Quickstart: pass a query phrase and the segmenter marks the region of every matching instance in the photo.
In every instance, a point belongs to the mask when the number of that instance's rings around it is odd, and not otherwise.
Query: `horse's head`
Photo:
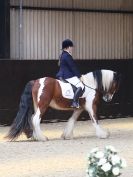
[[[120,85],[121,77],[121,75],[116,73],[115,71],[113,74],[113,78],[111,82],[110,81],[110,85],[106,91],[106,88],[103,92],[103,97],[102,97],[105,102],[110,102],[112,99],[114,95],[118,90]]]
[[[90,88],[94,90],[96,90],[101,94],[104,101],[106,102],[110,102],[112,99],[114,94],[118,91],[120,83],[121,77],[121,75],[116,72],[115,72],[111,70],[107,70],[103,69],[104,70],[98,70],[88,73],[87,74],[82,76],[82,81],[86,86],[86,87]]]

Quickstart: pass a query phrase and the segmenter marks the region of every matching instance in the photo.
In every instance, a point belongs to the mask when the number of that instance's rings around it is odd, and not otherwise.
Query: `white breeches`
[[[74,76],[74,77],[66,79],[69,83],[73,84],[74,86],[78,88],[79,87],[81,87],[83,91],[84,87],[84,85],[83,84],[78,77]]]

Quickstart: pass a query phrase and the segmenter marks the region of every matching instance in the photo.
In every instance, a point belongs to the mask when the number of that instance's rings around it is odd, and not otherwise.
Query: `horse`
[[[98,121],[97,111],[101,98],[106,102],[110,102],[115,94],[119,88],[121,77],[117,72],[110,70],[103,69],[101,70],[96,70],[83,75],[82,76],[82,81],[85,87],[85,91],[83,95],[79,100],[80,108],[76,109],[72,108],[71,107],[72,98],[64,98],[62,93],[61,85],[64,85],[64,89],[70,83],[64,83],[60,80],[49,77],[40,78],[36,80],[29,81],[26,85],[20,99],[19,109],[17,114],[6,137],[11,141],[16,140],[23,132],[28,137],[36,141],[45,141],[49,139],[42,134],[41,127],[40,129],[40,124],[42,117],[45,113],[48,107],[59,110],[70,111],[68,110],[73,110],[73,115],[69,118],[65,128],[61,136],[64,139],[73,139],[73,131],[75,123],[83,110],[86,110],[89,114],[92,124],[96,131],[96,136],[99,138],[106,138],[109,136],[109,132],[101,128]]]

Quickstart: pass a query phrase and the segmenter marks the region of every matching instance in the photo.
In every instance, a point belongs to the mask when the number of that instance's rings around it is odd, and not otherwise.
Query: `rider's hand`
[[[83,76],[81,74],[80,81],[83,82]]]

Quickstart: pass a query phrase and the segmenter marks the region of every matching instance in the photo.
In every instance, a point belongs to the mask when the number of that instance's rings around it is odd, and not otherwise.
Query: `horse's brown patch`
[[[35,105],[40,108],[42,114],[43,113],[44,113],[47,107],[50,106],[50,102],[52,101],[58,106],[52,107],[54,108],[58,107],[65,110],[69,109],[74,110],[71,107],[72,100],[63,97],[62,94],[61,88],[59,83],[56,79],[48,77],[47,77],[44,82],[44,86],[42,90],[42,95],[41,93],[39,103],[37,99],[38,91],[40,86],[39,79],[35,81],[32,90],[33,100]],[[83,107],[85,103],[85,99],[83,98],[82,97],[79,101],[79,102],[82,108]]]

